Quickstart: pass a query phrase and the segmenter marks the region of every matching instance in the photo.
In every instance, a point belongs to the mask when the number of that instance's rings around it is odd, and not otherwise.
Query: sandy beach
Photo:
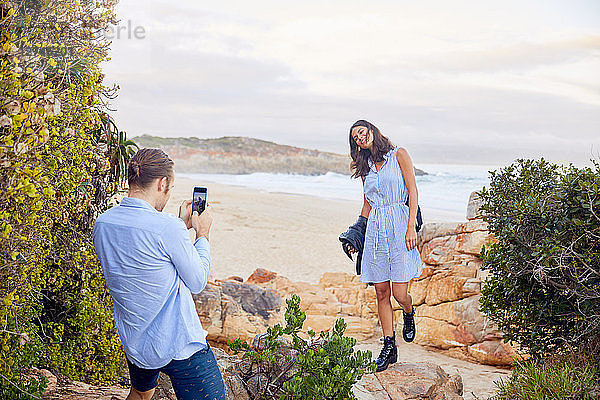
[[[258,267],[274,271],[293,280],[317,282],[324,271],[353,272],[354,265],[341,250],[338,235],[356,220],[361,206],[360,202],[354,204],[350,202],[323,200],[306,196],[267,192],[240,187],[221,185],[208,182],[197,182],[184,178],[176,178],[174,191],[164,211],[176,214],[179,204],[185,199],[190,199],[194,184],[208,187],[209,211],[213,218],[213,224],[210,233],[212,264],[212,277],[221,279],[236,275],[245,279]]]
[[[356,221],[362,206],[361,198],[355,202],[320,199],[310,196],[281,193],[274,193],[241,187],[222,185],[209,182],[197,182],[188,178],[177,177],[171,198],[164,211],[176,214],[179,205],[183,200],[190,199],[194,185],[207,186],[209,211],[214,219],[210,234],[212,262],[212,276],[220,280],[234,275],[245,279],[258,267],[274,271],[293,280],[316,283],[324,272],[341,272],[354,273],[354,265],[342,251],[338,236]],[[425,221],[435,220],[437,214],[427,209]]]

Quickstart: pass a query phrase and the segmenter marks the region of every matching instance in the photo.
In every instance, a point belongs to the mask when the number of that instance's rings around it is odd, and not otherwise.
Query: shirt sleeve
[[[189,237],[189,233],[183,221],[177,218],[177,220],[170,221],[162,233],[162,240],[166,251],[179,275],[179,276],[192,293],[198,293],[202,291],[206,285],[208,280],[211,262],[210,251],[210,247],[208,241],[205,237],[200,237],[192,244]]]

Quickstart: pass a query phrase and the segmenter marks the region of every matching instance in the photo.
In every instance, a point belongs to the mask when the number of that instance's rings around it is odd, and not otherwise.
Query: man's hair
[[[131,159],[128,166],[128,183],[130,188],[135,187],[144,189],[148,188],[152,181],[166,177],[168,183],[174,175],[173,167],[174,163],[164,151],[160,149],[144,148],[138,151]]]

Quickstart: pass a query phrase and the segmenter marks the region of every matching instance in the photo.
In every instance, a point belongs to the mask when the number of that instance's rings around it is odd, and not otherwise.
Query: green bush
[[[558,360],[552,360],[541,362],[534,359],[517,362],[510,378],[499,382],[497,394],[492,398],[496,400],[551,400],[558,399],[591,400],[600,398],[600,372],[591,360],[577,357],[563,357]]]
[[[110,206],[122,178],[123,158],[127,159],[131,144],[114,129],[105,113],[106,98],[115,92],[103,85],[99,64],[107,59],[108,43],[99,32],[113,21],[112,1],[39,0],[15,1],[0,0],[0,335],[0,398],[27,397],[22,390],[38,395],[44,386],[41,380],[32,379],[29,369],[33,366],[49,369],[53,372],[95,383],[115,381],[124,367],[121,346],[115,331],[111,300],[105,288],[102,272],[91,243],[91,229],[96,216]]]
[[[491,173],[490,189],[485,188],[479,193],[483,201],[482,208],[491,231],[498,241],[482,250],[484,268],[489,269],[489,276],[482,288],[482,308],[499,326],[507,340],[516,342],[537,358],[558,352],[565,352],[598,344],[600,336],[600,165],[594,161],[594,167],[579,168],[572,166],[560,166],[541,160],[518,160],[511,165]],[[587,351],[597,356],[598,352],[596,347]]]
[[[370,351],[354,351],[355,339],[344,336],[346,325],[343,319],[338,319],[331,331],[322,331],[318,336],[310,329],[306,340],[298,335],[307,316],[300,308],[300,298],[294,294],[290,299],[286,299],[285,328],[278,324],[271,328],[252,346],[238,339],[228,342],[230,349],[237,353],[242,353],[246,363],[240,368],[250,391],[254,399],[299,399],[338,400],[355,398],[351,391],[353,384],[367,372],[375,372]],[[287,340],[287,336],[291,337],[291,341]]]

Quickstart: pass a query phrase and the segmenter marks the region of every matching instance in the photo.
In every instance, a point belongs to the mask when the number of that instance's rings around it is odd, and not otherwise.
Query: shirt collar
[[[392,149],[383,155],[384,162],[381,167],[382,169],[385,164],[385,163],[389,157],[392,153],[394,149]],[[370,168],[376,172],[375,163],[369,157],[368,162]]]
[[[157,211],[151,204],[146,201],[142,199],[131,197],[124,197],[121,202],[120,204],[121,206],[139,208],[143,208],[151,210],[157,212]]]

